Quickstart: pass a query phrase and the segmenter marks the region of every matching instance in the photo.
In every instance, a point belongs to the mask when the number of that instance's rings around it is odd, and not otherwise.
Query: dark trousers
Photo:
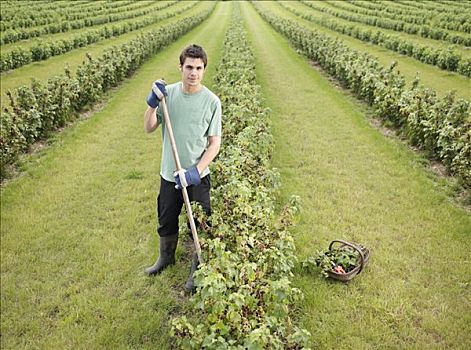
[[[184,203],[182,191],[175,189],[175,183],[167,181],[161,177],[161,181],[160,190],[157,201],[157,209],[159,221],[159,224],[157,229],[159,236],[170,236],[178,234],[179,229],[178,220],[182,207]],[[211,214],[210,201],[210,174],[201,179],[201,184],[197,186],[192,185],[187,188],[190,200],[201,204],[205,212],[208,216]]]

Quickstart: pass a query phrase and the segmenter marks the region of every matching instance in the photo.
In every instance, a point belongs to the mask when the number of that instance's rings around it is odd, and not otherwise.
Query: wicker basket
[[[327,271],[329,277],[343,282],[346,282],[350,280],[355,276],[361,272],[367,264],[369,260],[370,253],[368,249],[363,246],[341,240],[333,240],[329,246],[329,251],[333,250],[333,245],[337,243],[341,245],[336,249],[342,249],[347,247],[351,247],[355,249],[359,254],[358,263],[355,268],[348,272],[344,273],[338,273],[334,271]]]

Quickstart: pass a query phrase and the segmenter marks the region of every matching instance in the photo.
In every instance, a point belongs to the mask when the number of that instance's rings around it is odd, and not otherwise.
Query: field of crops
[[[1,189],[1,349],[384,349],[471,349],[471,260],[471,0],[222,1],[38,0],[3,0],[1,6],[0,29],[1,119],[0,123]],[[185,212],[181,218],[181,234],[176,264],[152,279],[142,272],[158,255],[156,203],[160,180],[161,133],[146,134],[142,124],[151,82],[164,76],[168,84],[182,79],[177,60],[182,49],[191,42],[205,47],[209,60],[203,83],[222,100],[223,140],[220,153],[211,166],[212,217],[206,218],[195,207],[201,226],[200,236],[204,260],[196,275],[197,292],[191,296],[182,291],[191,259],[191,242],[186,240]],[[325,278],[311,261],[337,238],[367,246],[371,253],[366,269],[347,284]]]

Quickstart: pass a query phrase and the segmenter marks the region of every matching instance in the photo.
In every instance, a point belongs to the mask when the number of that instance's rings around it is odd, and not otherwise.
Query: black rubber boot
[[[145,273],[150,276],[156,275],[160,273],[167,267],[175,263],[175,252],[177,247],[178,239],[178,234],[172,236],[164,237],[160,237],[159,255],[158,259],[154,265],[145,269]]]
[[[189,276],[185,284],[185,290],[190,293],[194,293],[196,291],[196,287],[194,281],[193,275],[196,270],[197,270],[199,263],[198,257],[196,253],[194,253],[193,256],[190,272]]]

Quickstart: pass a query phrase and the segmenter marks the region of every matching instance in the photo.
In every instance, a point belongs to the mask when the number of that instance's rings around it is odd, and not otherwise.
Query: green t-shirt
[[[208,144],[208,136],[221,136],[222,131],[221,120],[221,116],[222,112],[220,99],[207,88],[204,85],[201,90],[193,94],[183,92],[182,82],[178,82],[165,87],[168,94],[167,101],[167,106],[170,119],[181,164],[184,169],[197,165],[206,149]],[[173,173],[176,171],[176,167],[170,142],[165,125],[162,108],[157,108],[157,117],[159,122],[162,126],[162,134],[163,144],[162,149],[161,170],[160,174],[167,181],[175,182]],[[210,173],[207,167],[200,175],[203,177]]]

